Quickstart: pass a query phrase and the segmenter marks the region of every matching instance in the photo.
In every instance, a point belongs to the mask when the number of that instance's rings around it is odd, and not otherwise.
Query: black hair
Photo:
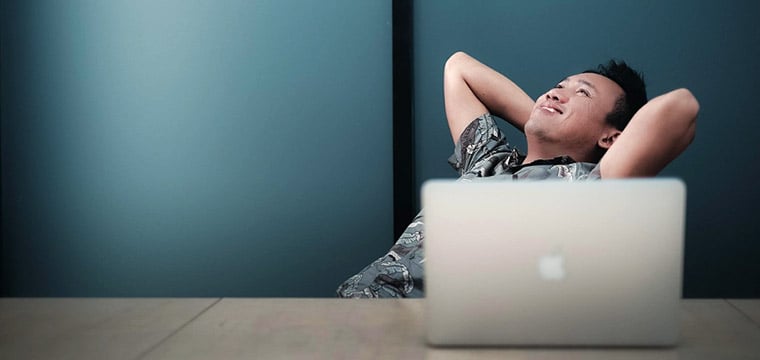
[[[613,59],[606,64],[599,64],[596,69],[585,70],[584,73],[594,73],[604,76],[618,84],[623,90],[625,94],[618,98],[613,109],[606,117],[606,122],[622,132],[633,116],[647,101],[646,86],[642,74],[629,67],[623,60],[619,62]]]

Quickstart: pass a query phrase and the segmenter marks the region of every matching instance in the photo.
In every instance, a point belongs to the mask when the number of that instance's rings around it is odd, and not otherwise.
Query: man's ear
[[[597,145],[604,149],[609,149],[619,136],[622,132],[614,128],[604,133],[602,137],[600,138]]]

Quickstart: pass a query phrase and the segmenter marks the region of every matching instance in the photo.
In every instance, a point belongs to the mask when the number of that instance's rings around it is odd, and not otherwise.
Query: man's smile
[[[563,112],[561,108],[557,106],[553,105],[549,103],[544,103],[540,105],[539,108],[552,113],[556,113],[563,114]]]

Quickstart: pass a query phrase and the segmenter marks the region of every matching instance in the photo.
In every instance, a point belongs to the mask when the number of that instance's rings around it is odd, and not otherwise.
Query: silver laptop
[[[558,181],[514,182],[461,182],[434,180],[424,183],[422,193],[426,229],[425,242],[426,331],[428,343],[435,345],[663,346],[676,344],[679,334],[679,305],[681,297],[682,262],[686,189],[682,181],[673,179],[635,179],[570,183]]]

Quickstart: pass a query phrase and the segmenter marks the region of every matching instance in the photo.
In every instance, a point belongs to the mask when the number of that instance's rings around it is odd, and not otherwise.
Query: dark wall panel
[[[463,50],[504,73],[535,98],[566,76],[592,67],[613,57],[626,60],[646,75],[650,97],[680,87],[690,88],[701,103],[696,139],[687,151],[663,171],[662,176],[679,176],[688,184],[688,210],[684,294],[691,297],[727,297],[760,296],[760,248],[756,205],[760,200],[756,182],[760,175],[756,142],[760,123],[752,111],[760,72],[757,61],[760,56],[760,31],[755,16],[760,13],[760,1],[601,1],[461,1],[417,0],[415,4],[415,63],[416,175],[417,187],[428,178],[456,176],[445,161],[453,149],[444,114],[442,86],[442,69],[447,57],[457,50]],[[524,137],[504,123],[509,140],[524,149]]]

